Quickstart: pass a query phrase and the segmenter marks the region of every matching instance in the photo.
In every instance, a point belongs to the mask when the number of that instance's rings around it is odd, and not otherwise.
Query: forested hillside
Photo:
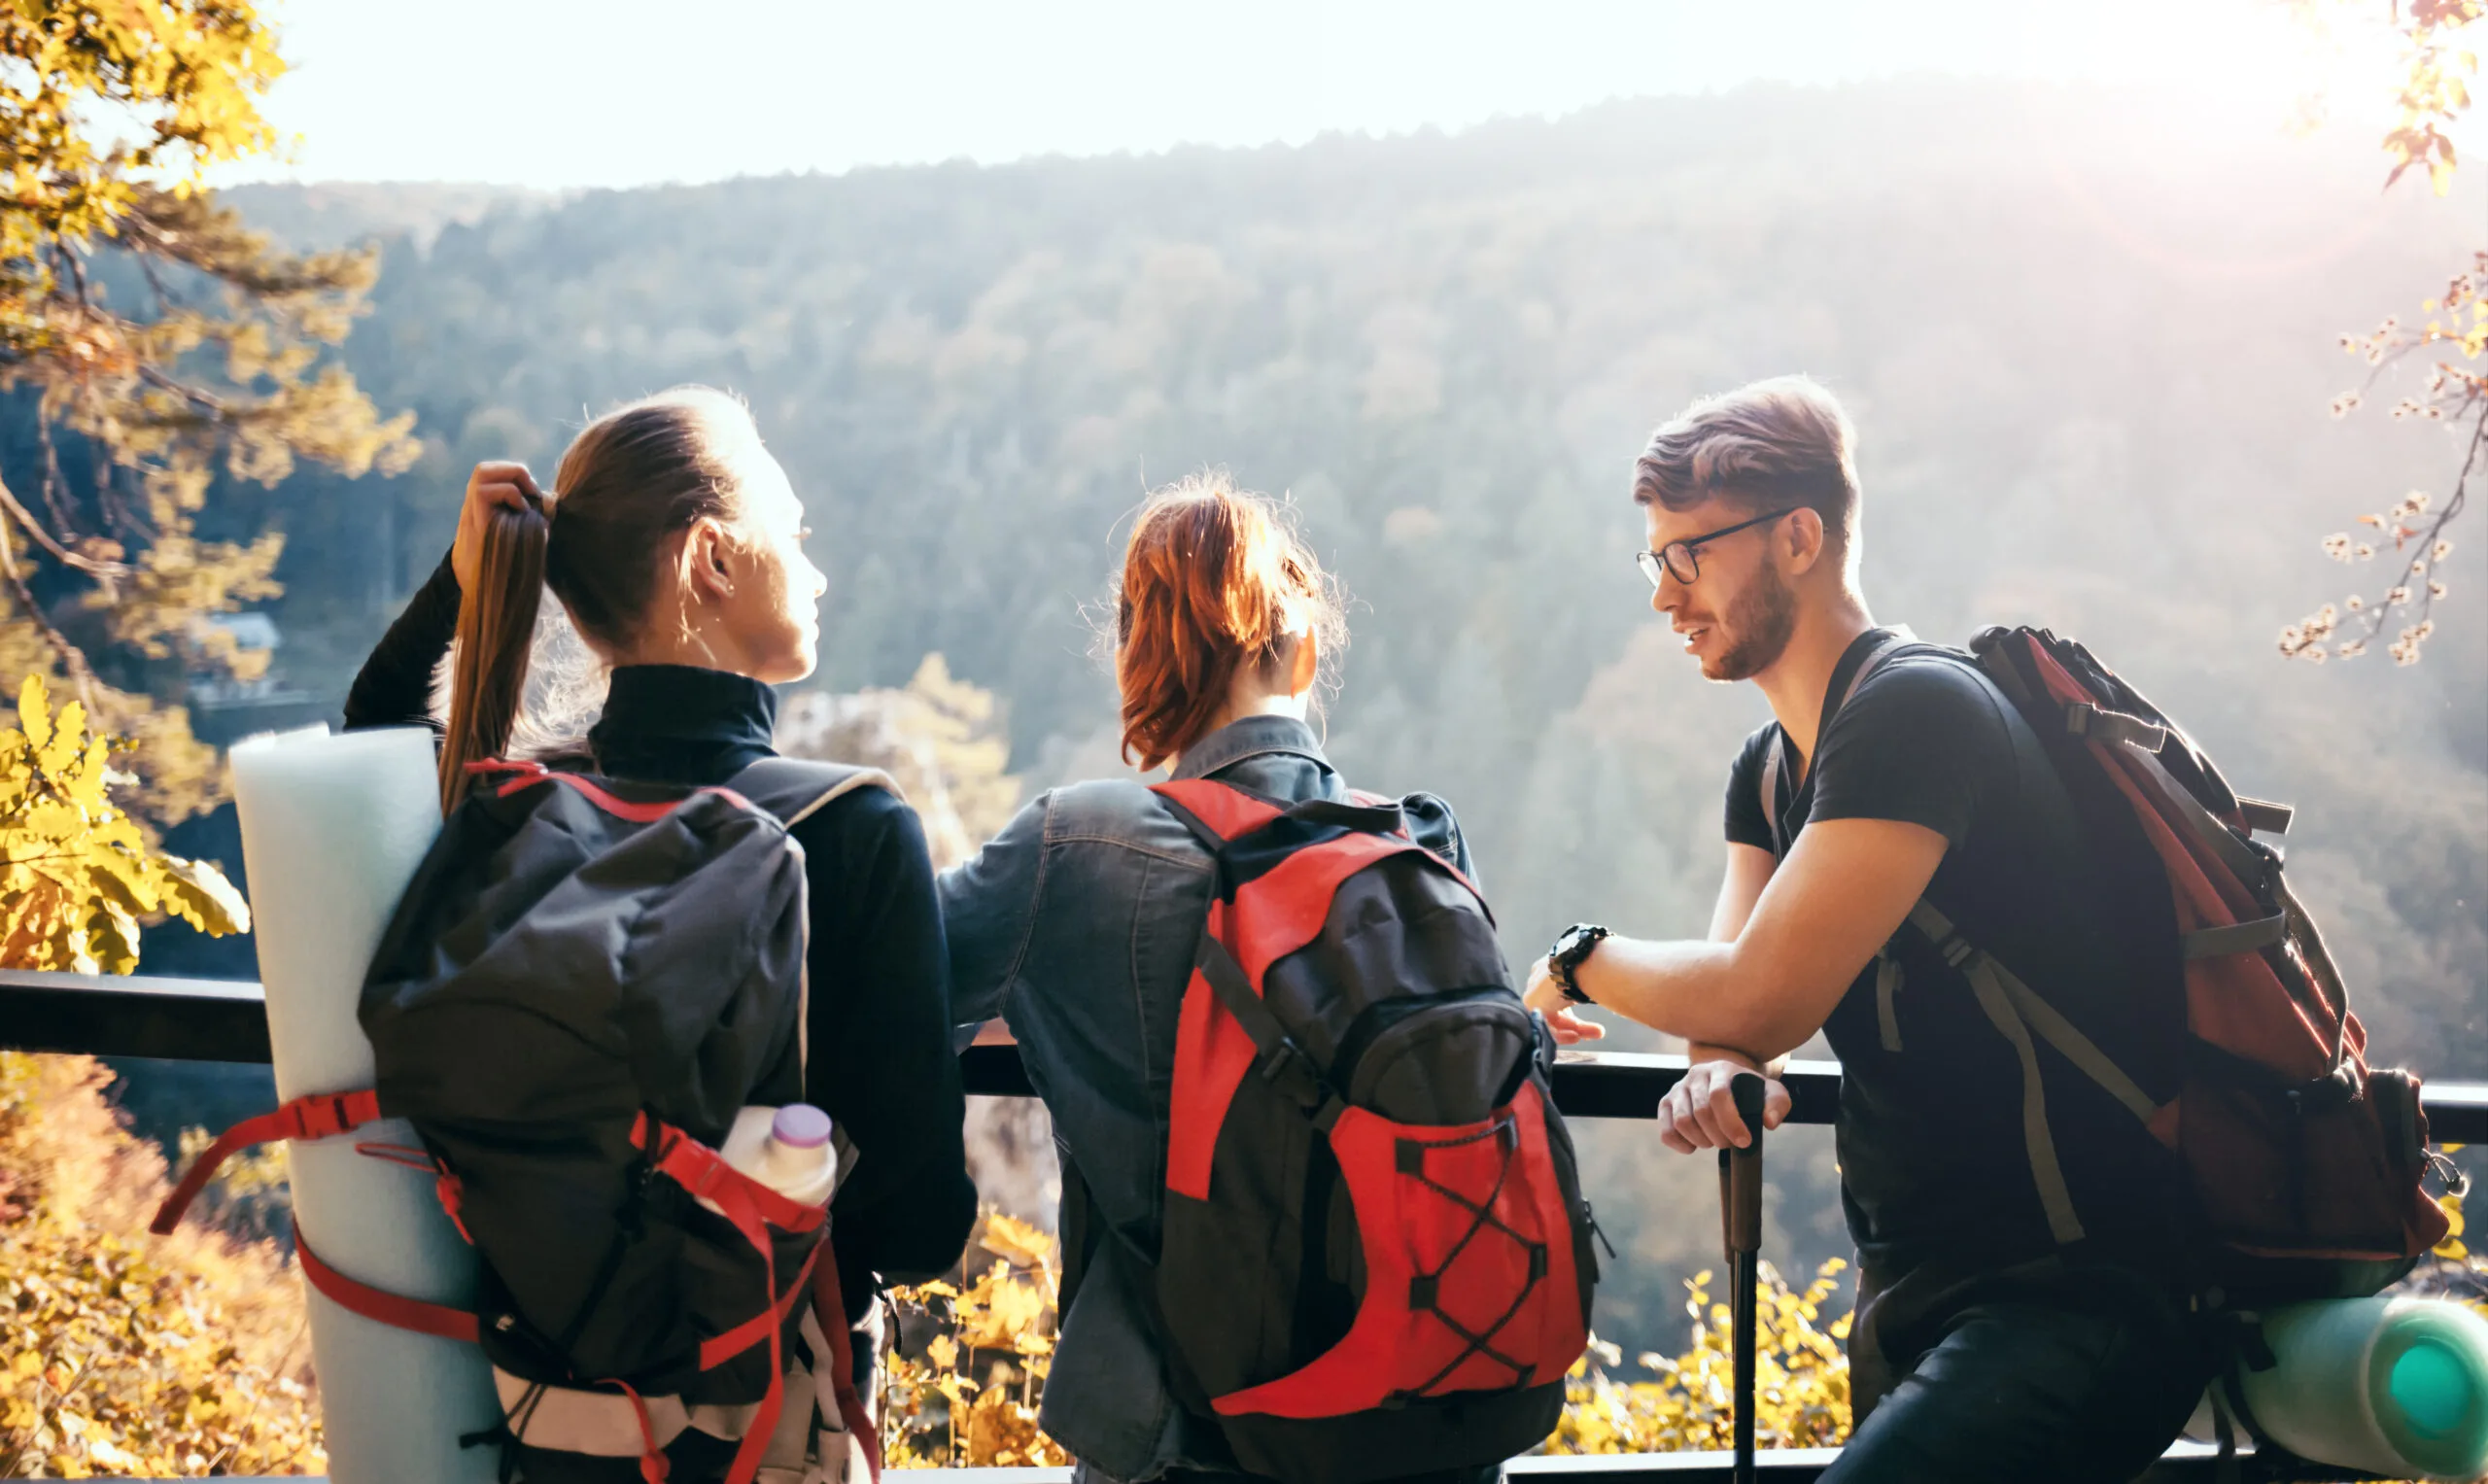
[[[1695,395],[1786,369],[1816,373],[1847,398],[1861,428],[1868,586],[1879,617],[1956,640],[1987,621],[2038,621],[2080,636],[2192,727],[2247,791],[2302,806],[2290,849],[2303,894],[2329,924],[2381,1054],[2437,1075],[2488,1076],[2481,973],[2488,962],[2488,538],[2464,528],[2426,665],[2286,666],[2273,651],[2280,626],[2345,588],[2317,540],[2444,474],[2448,441],[2370,413],[2334,423],[2326,402],[2360,375],[2332,339],[2426,293],[2467,258],[2480,197],[2378,196],[2371,147],[2123,96],[1925,84],[1611,105],[1560,122],[1502,122],[1461,136],[856,174],[496,201],[459,192],[251,193],[244,203],[286,233],[326,241],[380,232],[386,266],[345,360],[383,410],[413,409],[431,452],[411,475],[224,491],[217,518],[232,530],[284,529],[284,678],[328,697],[445,544],[466,465],[515,456],[548,472],[570,429],[612,400],[688,380],[740,390],[812,508],[814,557],[831,575],[819,685],[901,684],[930,651],[1007,704],[1014,769],[1035,786],[1112,768],[1112,696],[1089,632],[1124,517],[1147,487],[1204,464],[1294,500],[1308,535],[1361,601],[1329,739],[1359,783],[1440,790],[1461,810],[1516,963],[1579,916],[1645,933],[1699,932],[1715,880],[1723,771],[1759,699],[1701,683],[1646,612],[1628,466],[1648,430]],[[1652,1344],[1674,1321],[1659,1273],[1698,1260],[1713,1240],[1707,1172],[1614,1125],[1591,1139],[1601,1207],[1642,1260],[1604,1327]],[[1836,1247],[1828,1140],[1792,1136],[1779,1159],[1796,1269]]]

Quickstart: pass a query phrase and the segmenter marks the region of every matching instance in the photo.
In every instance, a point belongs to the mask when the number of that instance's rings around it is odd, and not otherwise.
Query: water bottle
[[[781,1107],[750,1106],[741,1109],[720,1152],[731,1166],[798,1204],[816,1206],[826,1203],[834,1191],[839,1175],[839,1156],[832,1138],[833,1122],[826,1113],[811,1104],[797,1103]]]
[[[2262,1315],[2262,1331],[2276,1363],[2264,1370],[2245,1369],[2240,1376],[2247,1411],[2270,1437],[2299,1457],[2396,1478],[2470,1480],[2488,1468],[2488,1322],[2463,1304],[2439,1298],[2376,1296],[2363,1299],[2309,1302],[2277,1307]]]

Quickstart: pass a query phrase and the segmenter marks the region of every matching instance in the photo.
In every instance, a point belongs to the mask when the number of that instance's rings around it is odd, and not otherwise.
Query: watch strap
[[[1574,977],[1575,969],[1610,932],[1602,925],[1583,923],[1569,928],[1558,939],[1558,949],[1549,953],[1550,972],[1564,997],[1572,1004],[1588,1005],[1594,1002],[1579,987]]]

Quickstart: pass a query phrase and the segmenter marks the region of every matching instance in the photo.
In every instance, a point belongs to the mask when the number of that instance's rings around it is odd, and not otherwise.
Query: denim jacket
[[[1127,1482],[1151,1479],[1171,1468],[1233,1471],[1236,1466],[1214,1421],[1190,1415],[1173,1399],[1145,1305],[1158,1248],[1178,1018],[1208,905],[1209,854],[1137,781],[1100,779],[1050,791],[1029,804],[977,857],[943,875],[938,884],[950,949],[953,1014],[972,1024],[1000,1014],[1018,1039],[1030,1080],[1050,1112],[1068,1185],[1074,1169],[1086,1180],[1101,1238],[1062,1327],[1043,1403],[1042,1426],[1090,1471]],[[1291,717],[1247,716],[1188,749],[1174,777],[1220,778],[1287,802],[1349,797],[1307,725]],[[1420,794],[1409,800],[1409,823],[1418,840],[1476,879],[1455,820],[1441,801]]]

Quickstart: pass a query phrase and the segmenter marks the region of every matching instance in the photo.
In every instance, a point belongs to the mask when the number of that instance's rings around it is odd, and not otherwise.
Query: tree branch
[[[22,610],[57,653],[82,702],[91,716],[96,710],[92,674],[84,653],[48,621],[23,576],[16,557],[14,543],[4,526],[0,528],[0,571]],[[0,494],[12,508],[21,509],[4,484],[0,482]]]
[[[0,511],[12,516],[34,541],[56,560],[73,569],[98,577],[111,578],[126,575],[130,569],[126,564],[93,559],[67,548],[19,501],[4,482],[0,482]]]

